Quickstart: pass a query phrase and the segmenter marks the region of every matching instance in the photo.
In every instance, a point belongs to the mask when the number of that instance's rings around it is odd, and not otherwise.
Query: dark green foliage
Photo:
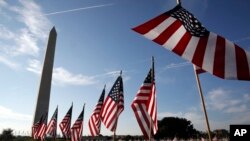
[[[13,141],[14,138],[13,131],[12,129],[4,129],[2,132],[1,136],[0,134],[0,141]]]
[[[166,117],[159,121],[158,122],[158,131],[156,135],[155,136],[156,139],[160,139],[167,138],[173,139],[175,137],[182,138],[180,139],[196,138],[199,134],[199,132],[195,129],[194,128],[191,122],[191,121],[188,120],[184,118],[172,117]]]

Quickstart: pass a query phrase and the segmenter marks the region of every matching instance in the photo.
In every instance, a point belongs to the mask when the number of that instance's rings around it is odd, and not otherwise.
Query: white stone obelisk
[[[39,85],[37,100],[36,107],[34,115],[34,119],[33,124],[34,124],[39,121],[42,115],[46,113],[48,113],[49,107],[50,96],[51,86],[52,74],[53,70],[53,66],[55,50],[57,34],[55,28],[56,27],[53,27],[50,32],[48,42],[44,60],[44,62],[41,74],[40,87]]]

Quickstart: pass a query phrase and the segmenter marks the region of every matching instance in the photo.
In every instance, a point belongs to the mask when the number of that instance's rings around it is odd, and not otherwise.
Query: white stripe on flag
[[[225,71],[225,79],[237,78],[237,73],[236,75],[237,70],[236,63],[236,56],[235,47],[234,43],[226,39],[225,41],[226,41],[225,45],[227,46],[225,49],[225,70],[229,70],[227,71]]]
[[[144,36],[149,39],[154,40],[156,38],[167,28],[174,22],[176,21],[176,19],[171,17],[169,17],[160,24],[151,30],[147,33],[142,36]]]
[[[210,32],[208,39],[208,40],[204,56],[202,68],[204,68],[204,70],[206,70],[210,72],[213,72],[214,64],[214,59],[216,46],[217,36],[215,33]]]
[[[184,52],[183,53],[182,57],[188,59],[186,60],[192,61],[192,59],[194,55],[195,49],[196,51],[197,45],[198,43],[200,38],[192,36]]]
[[[185,30],[184,26],[180,26],[176,32],[175,30],[175,32],[163,45],[163,46],[171,51],[173,50],[173,49],[178,43],[186,32],[186,28]]]
[[[136,112],[137,112],[139,117],[141,117],[139,119],[141,122],[145,131],[146,131],[147,136],[149,137],[149,131],[148,133],[149,129],[149,128],[146,122],[144,116],[143,118],[142,112],[146,115],[148,120],[150,119],[150,118],[147,112],[146,113],[146,108],[145,104],[141,104],[142,109],[141,110],[136,102],[135,104]]]

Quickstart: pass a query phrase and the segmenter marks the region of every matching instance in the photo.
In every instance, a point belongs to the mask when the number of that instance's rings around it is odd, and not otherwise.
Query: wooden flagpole
[[[208,133],[209,141],[212,141],[211,136],[210,128],[207,114],[205,104],[203,95],[200,83],[199,77],[197,73],[195,67],[197,66],[193,65],[194,69],[195,77],[196,77],[197,85],[199,92],[202,103],[203,111],[205,116],[207,128],[208,132],[207,130]]]

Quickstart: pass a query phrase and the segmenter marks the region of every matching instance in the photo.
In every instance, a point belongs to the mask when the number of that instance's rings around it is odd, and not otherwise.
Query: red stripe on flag
[[[182,25],[180,21],[177,20],[173,23],[161,33],[158,37],[153,40],[155,42],[161,45],[163,45],[172,35],[174,33],[178,30],[181,25]]]
[[[207,37],[201,37],[197,45],[192,61],[193,63],[200,67],[202,67],[204,56],[205,52],[208,39]]]
[[[247,66],[248,63],[246,54],[244,50],[236,45],[235,44],[236,60],[237,70],[237,75],[239,80],[243,80],[247,78],[250,79],[249,68],[248,64]],[[239,69],[242,70],[244,71],[239,72],[241,71],[238,71]]]
[[[154,28],[164,21],[164,20],[168,18],[170,16],[163,14],[160,15],[153,19],[137,27],[133,28],[133,30],[141,34],[145,34],[150,31],[150,30]]]
[[[172,51],[181,56],[182,56],[182,55],[184,52],[192,36],[191,37],[190,33],[186,32],[184,35]]]
[[[217,38],[216,46],[215,55],[214,61],[213,74],[222,78],[224,78],[225,70],[225,39],[222,37],[218,35]]]

